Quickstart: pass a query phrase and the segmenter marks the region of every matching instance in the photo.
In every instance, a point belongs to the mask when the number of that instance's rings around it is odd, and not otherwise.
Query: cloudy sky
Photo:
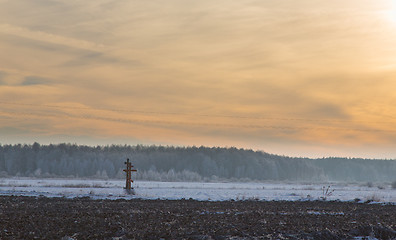
[[[112,144],[154,144],[188,146],[232,146],[255,149],[283,155],[313,157],[336,156],[380,158],[396,158],[396,0],[390,0],[187,0],[98,0],[94,1],[72,0],[0,0],[0,144],[36,142],[45,144],[64,142],[95,145]]]

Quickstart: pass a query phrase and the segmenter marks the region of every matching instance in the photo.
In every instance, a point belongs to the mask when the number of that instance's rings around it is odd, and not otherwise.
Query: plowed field
[[[218,202],[187,200],[94,200],[87,198],[78,198],[72,199],[60,198],[1,196],[0,201],[0,239],[132,239],[283,239],[352,239],[356,237],[370,236],[379,239],[396,239],[396,205],[368,204],[345,202],[305,201],[288,202],[282,201],[224,201]]]

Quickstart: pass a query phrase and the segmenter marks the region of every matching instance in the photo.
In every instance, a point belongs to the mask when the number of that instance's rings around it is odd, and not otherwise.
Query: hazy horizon
[[[147,2],[131,1],[99,0],[94,2],[57,0],[21,1],[0,0],[0,144],[29,143],[72,143],[94,145],[119,144],[147,144],[184,146],[233,147],[259,150],[274,154],[301,157],[327,157],[396,158],[396,81],[396,0],[302,1],[251,0],[241,1],[228,0],[212,1],[171,0],[166,2],[152,1]]]

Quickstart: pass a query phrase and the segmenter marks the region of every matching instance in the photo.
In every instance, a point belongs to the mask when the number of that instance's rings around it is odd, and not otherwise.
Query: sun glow
[[[385,18],[391,22],[396,24],[396,0],[390,0],[390,3],[389,10],[386,10],[384,14]]]

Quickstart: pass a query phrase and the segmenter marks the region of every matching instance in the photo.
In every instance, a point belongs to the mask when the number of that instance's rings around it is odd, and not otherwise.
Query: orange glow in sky
[[[24,0],[17,1],[0,0],[0,143],[51,143],[66,142],[88,144],[140,144],[231,146],[256,149],[283,155],[312,157],[335,156],[382,158],[396,158],[396,2],[392,0],[319,1],[309,0],[262,1],[244,0],[207,0],[131,1],[107,0],[85,1],[49,0],[38,1]]]

